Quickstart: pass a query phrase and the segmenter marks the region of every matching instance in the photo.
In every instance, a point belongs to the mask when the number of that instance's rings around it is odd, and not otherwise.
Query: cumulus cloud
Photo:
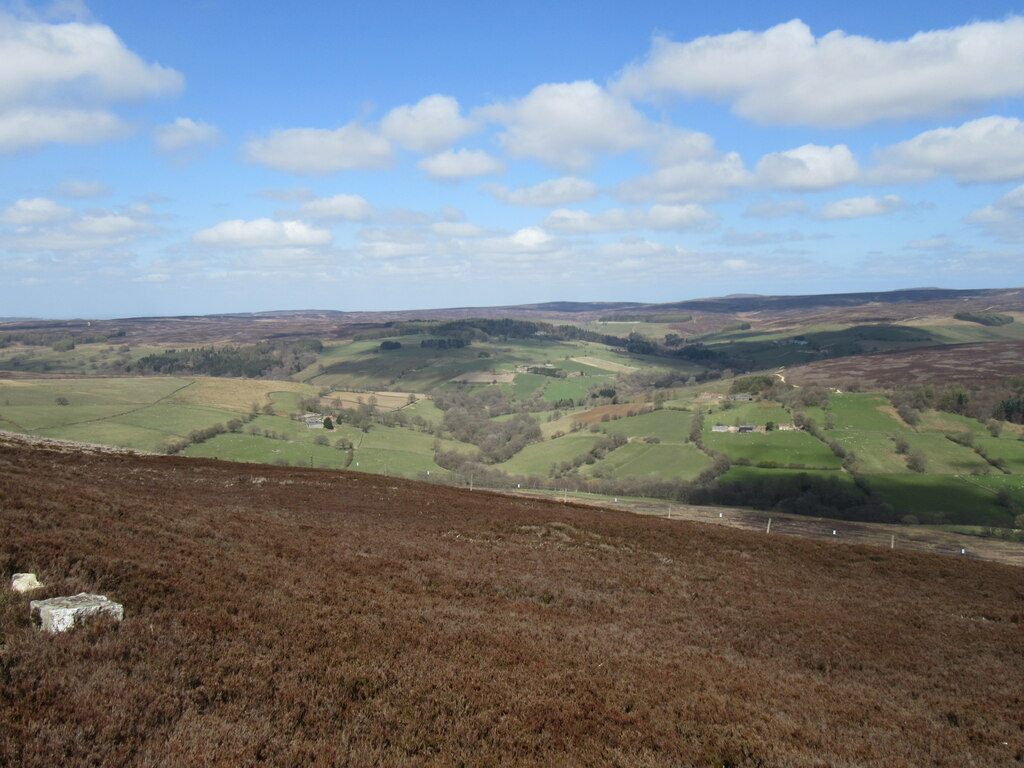
[[[711,159],[695,159],[661,168],[654,173],[624,182],[615,191],[616,197],[629,202],[645,202],[650,200],[675,204],[691,202],[705,202],[720,199],[734,189],[749,185],[753,180],[753,175],[746,169],[740,156],[735,152]]]
[[[474,129],[475,124],[461,116],[458,101],[452,97],[435,94],[424,98],[414,105],[397,107],[389,112],[381,122],[381,132],[387,138],[409,149],[419,152],[435,152],[448,146]]]
[[[761,200],[750,204],[744,212],[744,216],[756,218],[773,219],[802,213],[806,211],[806,203],[802,200],[775,201],[771,200]]]
[[[955,28],[918,33],[906,40],[880,41],[835,30],[817,39],[806,24],[796,19],[761,32],[745,31],[706,37],[683,43],[657,38],[644,62],[628,67],[612,90],[631,98],[662,93],[707,98],[732,104],[734,113],[760,123],[826,127],[857,126],[880,120],[905,119],[944,113],[981,104],[993,99],[1024,94],[1024,18],[1012,17],[1000,22],[978,22]]]
[[[504,186],[490,185],[485,188],[499,201],[517,206],[544,207],[562,205],[594,199],[598,194],[598,187],[590,181],[574,177],[563,177],[546,181],[533,186],[510,189]]]
[[[329,230],[316,228],[300,221],[278,221],[264,218],[249,221],[241,220],[230,220],[222,222],[210,228],[196,232],[193,236],[193,242],[202,245],[229,248],[270,248],[324,246],[332,243],[332,235]]]
[[[617,153],[648,145],[654,140],[656,133],[645,117],[625,100],[614,97],[592,81],[578,81],[570,83],[542,84],[518,101],[492,105],[478,111],[482,118],[505,125],[501,140],[506,151],[516,157],[532,157],[556,168],[581,171],[591,165],[595,152]]]
[[[373,208],[362,196],[349,194],[339,194],[331,197],[314,199],[304,203],[300,207],[300,213],[303,217],[317,220],[330,221],[363,221],[371,217],[373,213]]]
[[[45,198],[20,199],[5,209],[0,215],[0,222],[17,225],[34,225],[47,224],[66,219],[74,215],[74,211]]]
[[[923,132],[911,139],[894,145],[879,152],[877,158],[879,165],[872,176],[882,181],[920,181],[947,174],[962,183],[977,182],[1004,182],[1024,179],[1024,122],[1016,118],[990,116],[965,123],[958,127],[943,127]]]
[[[23,107],[25,108],[0,109],[0,152],[6,153],[39,147],[49,143],[90,144],[126,137],[131,133],[131,128],[118,117],[109,111],[90,109],[66,109],[43,107]]]
[[[647,210],[610,209],[599,213],[592,213],[580,210],[558,209],[549,214],[544,223],[545,229],[563,234],[585,234],[602,232],[647,229],[678,231],[705,228],[717,222],[717,216],[697,204],[679,205],[655,205]]]
[[[856,180],[860,173],[858,165],[848,147],[842,144],[830,147],[808,144],[791,150],[766,155],[758,162],[757,173],[759,181],[764,185],[788,190],[809,191],[833,188]]]
[[[486,230],[470,222],[464,221],[443,221],[434,223],[430,227],[431,231],[440,237],[447,238],[476,238],[487,234]]]
[[[154,137],[157,147],[161,152],[170,153],[177,152],[198,146],[212,144],[219,140],[220,132],[216,127],[204,122],[197,122],[187,118],[177,118],[174,123],[159,126],[154,129]]]
[[[92,143],[121,137],[130,133],[130,128],[107,107],[113,103],[171,94],[181,90],[184,81],[180,73],[157,64],[147,64],[127,48],[110,28],[101,24],[74,22],[53,24],[0,11],[0,59],[4,64],[0,85],[0,152],[9,152],[50,143]]]
[[[829,203],[823,206],[818,214],[819,218],[828,220],[861,218],[886,214],[905,208],[907,203],[897,195],[888,195],[883,197],[868,196],[846,199]]]
[[[462,149],[457,151],[449,150],[422,160],[417,163],[417,167],[436,179],[453,180],[503,173],[505,168],[503,163],[481,150]]]
[[[250,140],[244,146],[244,154],[248,160],[282,171],[302,175],[328,175],[342,170],[383,168],[392,164],[393,152],[390,141],[358,124],[351,123],[334,130],[307,128],[298,128],[273,131],[269,137]]]
[[[1024,242],[1024,185],[1021,185],[1003,195],[991,205],[973,212],[965,218],[968,223],[977,225],[993,237],[1005,242]]]

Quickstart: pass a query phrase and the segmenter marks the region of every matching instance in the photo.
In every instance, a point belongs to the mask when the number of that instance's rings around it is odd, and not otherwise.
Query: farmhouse
[[[309,429],[320,429],[324,428],[324,416],[321,414],[305,414],[300,417],[300,419]]]
[[[798,429],[794,425],[787,423],[783,423],[778,425],[777,429],[780,431],[795,431]]]

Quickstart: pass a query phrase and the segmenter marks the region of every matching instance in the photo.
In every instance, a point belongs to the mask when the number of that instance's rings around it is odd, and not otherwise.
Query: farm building
[[[739,393],[731,395],[731,400],[738,402],[749,402],[753,400],[753,395],[748,393]]]
[[[309,429],[320,429],[324,428],[324,416],[321,414],[306,414],[300,417],[300,419]]]
[[[726,425],[712,425],[712,432],[727,432],[732,431],[730,427]]]
[[[752,433],[756,431],[755,426],[751,425],[740,425],[737,431],[740,433]]]

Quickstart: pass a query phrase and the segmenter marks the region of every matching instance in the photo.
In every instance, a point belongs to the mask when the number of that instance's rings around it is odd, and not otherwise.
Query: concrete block
[[[35,573],[16,573],[12,575],[11,588],[14,592],[22,593],[29,592],[43,587],[44,585],[38,581]]]
[[[86,593],[83,592],[73,596],[57,597],[44,600],[35,600],[30,602],[30,610],[33,616],[38,615],[42,631],[54,633],[62,632],[72,629],[79,622],[91,616],[100,615],[106,616],[118,621],[123,620],[124,610],[121,604],[109,600],[106,596]]]

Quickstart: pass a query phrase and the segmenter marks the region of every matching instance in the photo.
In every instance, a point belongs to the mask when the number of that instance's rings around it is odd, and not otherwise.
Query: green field
[[[995,459],[1003,459],[1006,463],[1006,469],[1012,473],[1024,475],[1024,441],[1017,439],[984,437],[975,439],[975,444],[984,449],[988,455]]]
[[[506,462],[496,465],[497,468],[513,475],[530,475],[547,476],[552,465],[560,462],[572,460],[575,456],[588,452],[602,437],[585,431],[529,445]]]
[[[718,424],[729,426],[733,425],[737,426],[742,425],[762,426],[769,422],[777,424],[791,422],[790,413],[784,408],[773,402],[765,400],[745,403],[730,404],[725,407],[719,406],[709,410],[705,418],[705,431],[710,432],[711,426]]]
[[[765,468],[746,466],[734,466],[718,477],[720,482],[761,482],[780,479],[795,479],[801,475],[807,475],[813,478],[826,479],[833,479],[851,486],[854,484],[853,476],[849,473],[836,470]]]
[[[612,452],[604,459],[589,467],[588,474],[619,478],[631,476],[655,476],[661,479],[670,480],[680,479],[693,480],[704,470],[711,466],[712,460],[692,445],[663,444],[649,444],[642,441],[636,441],[621,447]]]
[[[908,474],[900,475],[869,475],[872,489],[881,493],[900,515],[914,515],[923,524],[943,523],[960,524],[1007,525],[1012,522],[1012,515],[1004,508],[997,505],[993,492],[965,479],[953,476]]]
[[[710,448],[723,453],[734,461],[744,459],[756,464],[760,462],[774,462],[781,466],[801,466],[820,468],[837,468],[841,466],[841,462],[826,445],[807,433],[798,431],[779,432],[774,431],[769,433],[705,433],[704,438],[705,444]]]
[[[971,449],[950,441],[940,434],[928,433],[924,434],[907,434],[903,436],[909,445],[911,452],[920,452],[926,457],[927,463],[926,470],[928,474],[947,475],[979,473],[986,474],[992,471],[997,471]]]
[[[859,470],[866,473],[907,473],[911,471],[906,465],[906,458],[896,453],[896,444],[888,435],[876,432],[830,430],[826,432],[828,439],[838,441],[847,451],[855,454]]]
[[[879,409],[883,407],[891,407],[889,399],[885,395],[869,394],[845,394],[838,396],[833,394],[830,398],[831,411],[835,421],[835,428],[842,430],[856,430],[889,432],[905,430],[906,426],[900,421]],[[818,423],[824,425],[824,416]]]
[[[665,442],[683,443],[688,440],[692,417],[692,413],[675,410],[661,409],[647,413],[602,423],[601,427],[604,432],[623,434],[630,438],[655,437]]]

